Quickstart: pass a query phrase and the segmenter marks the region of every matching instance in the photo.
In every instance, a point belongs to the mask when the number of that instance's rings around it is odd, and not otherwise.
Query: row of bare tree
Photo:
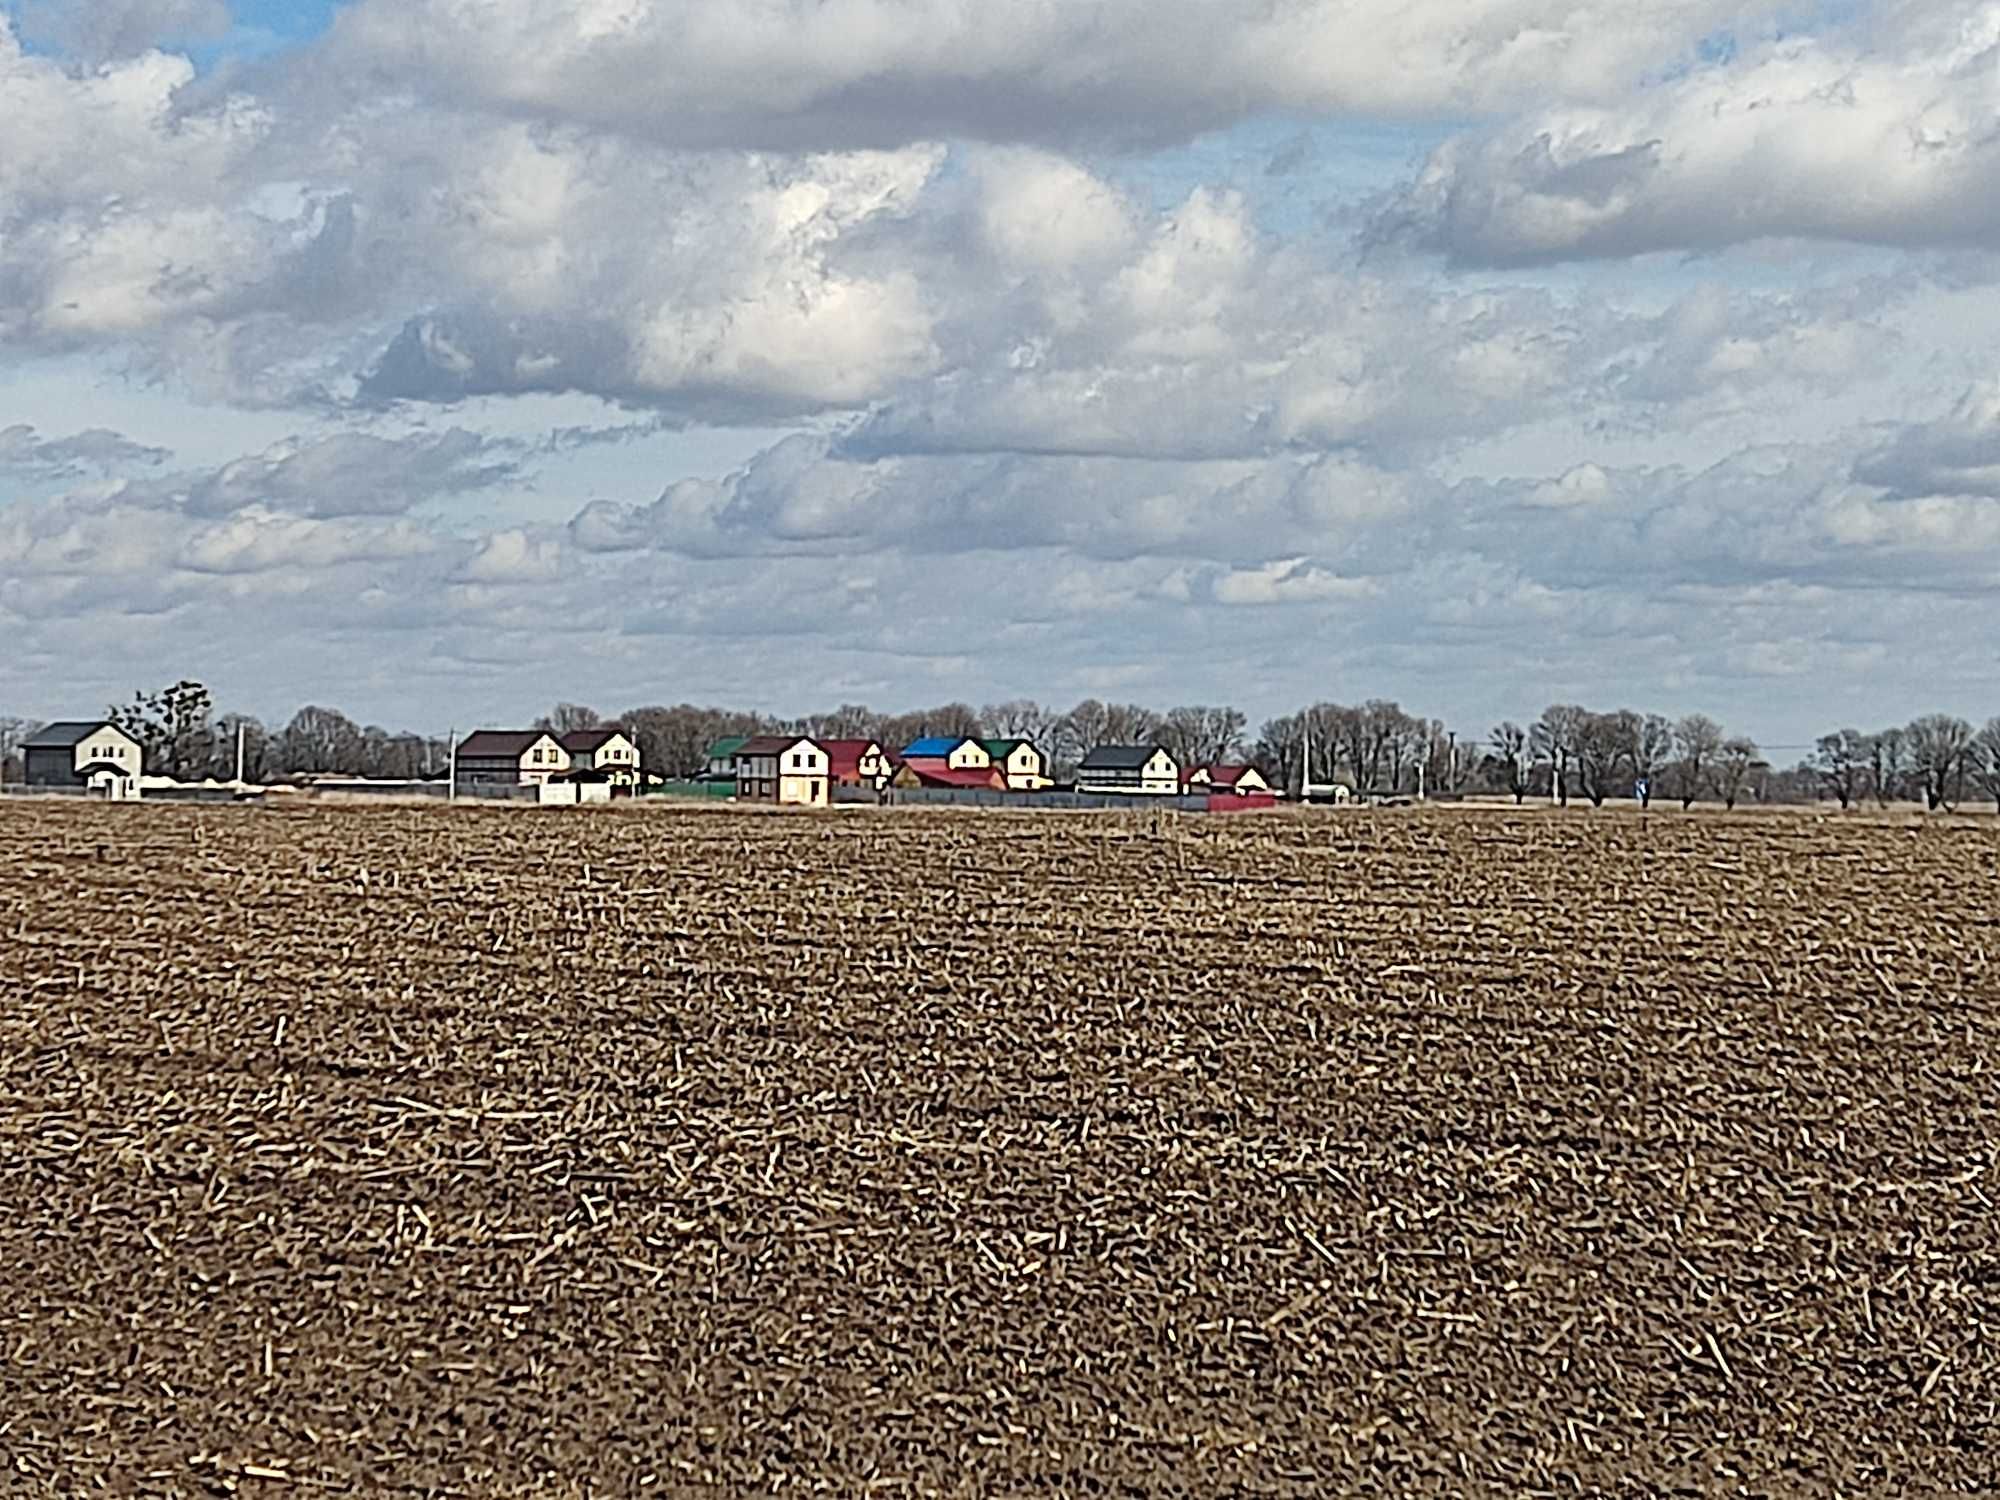
[[[633,737],[648,768],[675,777],[700,771],[709,745],[725,735],[772,732],[873,739],[894,750],[926,735],[1026,738],[1043,748],[1058,779],[1069,776],[1092,746],[1158,742],[1186,766],[1249,761],[1280,787],[1345,785],[1365,795],[1494,793],[1602,803],[1610,798],[1697,800],[1833,800],[1843,807],[1914,799],[1939,810],[1980,794],[2000,802],[2000,717],[1977,729],[1964,719],[1938,713],[1870,734],[1847,728],[1822,737],[1809,757],[1791,770],[1773,769],[1752,741],[1699,714],[1674,719],[1622,709],[1603,713],[1572,704],[1551,705],[1532,725],[1502,722],[1477,744],[1389,700],[1318,704],[1266,722],[1251,742],[1243,713],[1227,706],[1190,705],[1166,710],[1088,699],[1065,710],[1020,698],[977,708],[962,702],[891,715],[855,703],[793,719],[691,704],[643,705],[609,717],[576,703],[560,703],[536,725],[561,732],[615,723]],[[203,685],[184,680],[111,709],[108,716],[140,740],[149,770],[189,780],[235,775],[240,743],[243,774],[254,780],[322,771],[398,779],[441,774],[449,755],[448,739],[359,724],[334,708],[307,705],[274,733],[251,715],[217,715]],[[0,781],[21,779],[20,747],[36,725],[0,715]]]
[[[1933,810],[1952,808],[1975,792],[1993,799],[2000,809],[2000,716],[1978,729],[1961,717],[1931,713],[1903,726],[1866,734],[1847,728],[1819,738],[1809,763],[1823,794],[1846,808],[1871,800],[1883,805],[1900,800],[1916,800]]]

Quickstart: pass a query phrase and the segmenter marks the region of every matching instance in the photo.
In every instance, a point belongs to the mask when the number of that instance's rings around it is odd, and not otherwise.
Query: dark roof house
[[[101,719],[92,721],[60,721],[46,725],[23,743],[20,748],[26,750],[73,749],[99,731],[110,726],[110,721]]]
[[[1080,763],[1083,770],[1108,770],[1139,771],[1144,769],[1164,748],[1156,745],[1113,745],[1094,747]]]
[[[459,758],[482,759],[518,758],[544,737],[554,740],[554,736],[540,730],[514,731],[480,730],[466,736],[456,747]]]

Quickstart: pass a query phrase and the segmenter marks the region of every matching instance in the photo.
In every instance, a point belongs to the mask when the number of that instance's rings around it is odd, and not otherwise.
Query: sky
[[[275,724],[309,701],[399,730],[527,721],[555,703],[717,702],[780,713],[1016,698],[1235,703],[1256,721],[1311,701],[1391,698],[1472,736],[1556,702],[1710,715],[1772,747],[1944,710],[1984,721],[2000,701],[2000,3],[1551,0],[607,0],[0,0],[0,714],[73,718],[186,675]]]

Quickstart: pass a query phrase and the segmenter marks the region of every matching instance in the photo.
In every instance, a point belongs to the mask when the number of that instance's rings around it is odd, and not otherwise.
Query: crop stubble
[[[441,809],[257,810],[0,806],[0,1485],[25,1493],[331,1490],[446,1495],[738,1492],[1221,1493],[1988,1490],[2000,1476],[1996,839],[1991,825],[1454,812],[1203,820],[884,814],[802,818]]]

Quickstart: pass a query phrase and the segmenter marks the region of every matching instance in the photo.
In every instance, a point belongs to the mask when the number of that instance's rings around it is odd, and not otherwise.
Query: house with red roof
[[[879,789],[887,783],[892,770],[890,759],[878,741],[860,739],[821,739],[815,742],[827,753],[829,764],[829,779],[833,785]]]
[[[890,784],[898,789],[981,790],[1008,791],[1007,775],[1002,768],[990,764],[984,767],[955,767],[944,757],[904,757],[896,769]]]

